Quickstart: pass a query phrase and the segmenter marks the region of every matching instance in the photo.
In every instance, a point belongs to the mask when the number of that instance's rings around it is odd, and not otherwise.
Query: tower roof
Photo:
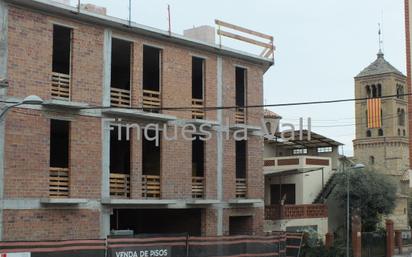
[[[387,61],[385,60],[384,55],[380,50],[377,55],[377,59],[362,71],[355,78],[362,77],[376,75],[391,73],[394,73],[399,75],[404,76],[404,75]]]

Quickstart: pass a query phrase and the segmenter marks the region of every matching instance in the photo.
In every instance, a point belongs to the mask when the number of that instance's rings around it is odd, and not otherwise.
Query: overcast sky
[[[403,0],[316,0],[312,1],[296,0],[208,0],[201,1],[188,0],[132,0],[132,19],[136,22],[161,29],[167,30],[167,4],[171,4],[172,16],[172,31],[180,34],[185,29],[201,25],[213,25],[216,18],[269,34],[274,36],[277,49],[276,53],[275,64],[265,75],[265,103],[268,104],[349,98],[354,98],[354,84],[353,77],[374,60],[378,51],[378,23],[383,21],[382,27],[385,58],[393,65],[404,73],[406,68]],[[276,108],[272,110],[283,116],[283,122],[292,122],[298,124],[299,117],[312,117],[313,131],[332,138],[345,144],[344,151],[345,155],[352,155],[352,139],[354,139],[354,103],[346,103],[313,106]],[[82,0],[82,2],[96,3],[107,7],[110,15],[127,18],[128,0]],[[230,46],[231,42],[223,42]],[[240,46],[248,50],[247,46]]]

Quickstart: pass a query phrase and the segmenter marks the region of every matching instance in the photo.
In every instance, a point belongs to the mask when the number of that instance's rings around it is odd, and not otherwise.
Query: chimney
[[[202,41],[209,44],[215,44],[215,28],[211,26],[206,25],[202,25],[204,26],[195,27],[191,29],[184,30],[183,35],[184,33],[184,36],[192,39]]]
[[[107,13],[107,9],[104,7],[99,6],[92,4],[81,4],[81,9],[86,11],[102,15],[106,15]]]

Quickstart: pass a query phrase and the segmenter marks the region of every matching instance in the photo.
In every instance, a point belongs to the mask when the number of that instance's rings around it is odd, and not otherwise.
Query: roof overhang
[[[300,146],[305,148],[324,147],[337,147],[343,145],[343,144],[339,142],[316,133],[311,131],[306,130],[298,131],[294,131],[294,136],[292,139],[292,132],[283,132],[283,138],[290,138],[286,141],[281,139],[281,134],[280,132],[276,134],[275,139],[267,140],[270,143],[281,145],[286,148],[294,149]]]

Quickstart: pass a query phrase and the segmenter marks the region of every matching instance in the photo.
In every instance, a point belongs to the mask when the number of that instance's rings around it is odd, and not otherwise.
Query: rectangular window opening
[[[308,153],[308,150],[305,148],[299,148],[297,149],[293,149],[293,155],[304,155]]]
[[[53,51],[52,66],[53,72],[60,73],[68,75],[70,74],[71,58],[71,48],[72,30],[73,29],[57,25],[53,25]]]
[[[196,57],[192,57],[192,98],[195,99],[203,100],[204,96],[204,91],[203,93],[204,87],[204,59]]]
[[[283,185],[276,184],[272,184],[270,188],[271,192],[271,197],[270,201],[272,205],[287,204],[292,204],[292,205],[296,204],[296,185],[294,184],[281,184]]]
[[[50,125],[50,167],[57,168],[69,168],[69,139],[70,123],[69,121],[55,120],[51,120]]]
[[[156,91],[160,91],[160,87],[161,65],[161,51],[160,49],[148,46],[144,46],[143,51],[143,89],[146,90]]]
[[[247,169],[246,164],[247,166],[246,155],[246,141],[244,140],[240,141],[236,141],[236,178],[242,179],[246,179],[246,173]]]
[[[204,177],[204,141],[200,140],[200,136],[196,136],[194,141],[193,139],[192,144],[192,176],[195,177]]]
[[[244,107],[246,102],[245,96],[246,90],[246,69],[238,67],[236,67],[236,87],[235,92],[236,102],[236,106],[240,107]]]
[[[113,126],[110,135],[110,173],[125,174],[130,174],[130,157],[131,141],[126,139],[126,127],[121,127],[120,136],[121,136],[119,141],[119,126]]]
[[[160,174],[160,145],[156,146],[156,141],[154,140],[148,140],[145,136],[141,136],[143,137],[142,149],[143,147],[142,168],[142,174],[145,175],[152,175],[159,176]],[[155,131],[148,131],[149,133],[148,134],[149,138],[154,138],[156,133]],[[142,135],[144,135],[144,131],[142,131]],[[160,131],[158,136],[160,137]]]
[[[317,152],[320,153],[328,153],[333,152],[333,148],[331,147],[319,147],[318,149],[317,147]]]
[[[124,40],[113,38],[112,41],[112,53],[111,76],[111,87],[126,90],[130,90],[131,72],[131,65],[132,57],[131,59],[132,49],[132,43]]]

